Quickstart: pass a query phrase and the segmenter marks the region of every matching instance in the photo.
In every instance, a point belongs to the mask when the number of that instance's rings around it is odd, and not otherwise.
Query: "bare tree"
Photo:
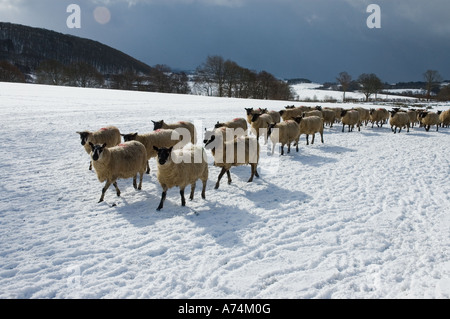
[[[213,85],[217,86],[218,96],[223,98],[224,94],[225,70],[224,66],[225,60],[220,56],[208,56],[206,62],[201,65],[201,66],[197,68],[196,73],[195,81],[202,83],[207,83],[210,88]]]
[[[337,78],[336,79],[341,86],[341,87],[343,91],[343,102],[345,102],[345,95],[352,81],[352,79],[350,75],[346,72],[341,72]]]
[[[361,74],[358,79],[358,81],[361,87],[361,89],[363,93],[366,97],[366,102],[370,101],[369,100],[370,95],[375,94],[377,94],[383,87],[383,85],[381,81],[376,75],[372,73],[373,74]]]
[[[440,82],[442,81],[442,78],[438,72],[439,71],[433,70],[427,70],[423,75],[426,82],[426,88],[427,92],[426,97],[427,95],[427,100],[429,101],[431,97],[431,92],[434,86],[435,86]]]

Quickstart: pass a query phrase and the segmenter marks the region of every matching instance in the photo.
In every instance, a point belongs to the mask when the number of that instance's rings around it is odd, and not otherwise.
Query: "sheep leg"
[[[188,199],[193,200],[194,196],[195,189],[196,185],[195,181],[194,183],[191,184],[191,189],[190,198]]]
[[[287,153],[290,153],[290,144],[289,142],[288,147]]]
[[[345,124],[343,124],[342,132],[344,132],[345,128]]]
[[[231,175],[229,170],[227,170],[227,172],[228,184],[231,184],[232,182]]]
[[[202,181],[203,187],[202,186],[202,191],[201,195],[203,199],[206,199],[205,193],[206,189],[207,180],[203,180],[205,181]]]
[[[111,184],[112,183],[108,180],[105,184],[104,188],[102,190],[102,194],[100,199],[98,203],[103,202],[105,194],[108,188],[109,188]]]
[[[133,185],[134,189],[137,189],[137,173],[133,178]]]
[[[298,152],[299,151],[298,140],[296,140],[296,152]]]
[[[138,186],[138,190],[141,190],[142,188],[143,177],[144,173],[142,171],[140,174],[140,181]]]
[[[220,181],[223,176],[227,170],[223,167],[218,177],[218,179],[215,186],[215,189],[218,189],[219,187]]]
[[[248,179],[248,183],[252,182],[255,174],[256,168],[255,164],[251,164],[251,176],[249,180]]]
[[[321,138],[322,145],[324,143],[323,134],[323,132],[320,132]]]
[[[146,174],[150,174],[150,170],[149,161],[147,161],[147,167]]]
[[[316,133],[312,134],[312,141],[311,143],[313,146],[315,138],[315,134]]]
[[[307,144],[305,145],[309,145],[309,136],[307,133],[306,138]]]
[[[281,144],[280,149],[280,155],[284,155],[284,146],[285,145]]]
[[[166,198],[167,191],[165,189],[162,194],[160,203],[157,209],[157,211],[160,211],[163,207],[164,202]]]
[[[90,161],[89,170],[92,170],[92,161]]]
[[[184,188],[181,189],[180,187],[181,202],[181,205],[184,206],[185,206],[186,202],[185,203]]]

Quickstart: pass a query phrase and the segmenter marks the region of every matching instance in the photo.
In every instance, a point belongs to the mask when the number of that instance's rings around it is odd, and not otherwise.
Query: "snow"
[[[280,158],[277,149],[273,158],[263,149],[259,170],[261,177],[248,185],[250,166],[232,168],[232,185],[224,178],[218,190],[213,189],[220,169],[211,166],[205,201],[201,200],[199,182],[194,199],[181,208],[178,189],[170,189],[163,210],[156,212],[162,190],[156,179],[156,161],[150,161],[152,172],[144,177],[143,191],[135,191],[130,180],[119,180],[122,197],[116,197],[113,187],[108,190],[103,203],[97,203],[102,187],[93,171],[88,170],[89,158],[82,147],[76,131],[117,125],[123,133],[152,131],[152,120],[191,120],[196,124],[201,142],[204,128],[211,128],[216,121],[245,116],[244,107],[260,107],[278,110],[294,102],[247,100],[137,92],[0,83],[0,127],[2,139],[0,190],[0,298],[252,298],[369,298],[450,298],[450,202],[449,163],[450,129],[429,130],[415,127],[408,133],[393,134],[388,126],[381,128],[362,127],[361,132],[342,133],[340,125],[325,128],[325,142],[307,146],[302,135],[300,149]],[[449,109],[449,104],[437,104],[433,109]]]

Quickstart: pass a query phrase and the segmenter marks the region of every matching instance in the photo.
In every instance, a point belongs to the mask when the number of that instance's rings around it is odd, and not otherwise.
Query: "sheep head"
[[[91,142],[89,142],[90,147],[91,145],[92,154],[91,152],[92,160],[96,161],[100,158],[103,151],[106,147],[106,143],[105,143],[102,145],[95,145]]]
[[[160,165],[164,165],[165,163],[169,161],[171,153],[173,149],[173,147],[167,148],[159,148],[155,146],[153,146],[153,149],[157,152],[158,162]]]

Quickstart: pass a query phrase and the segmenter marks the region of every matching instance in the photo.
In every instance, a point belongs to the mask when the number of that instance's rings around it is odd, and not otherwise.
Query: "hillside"
[[[5,60],[15,65],[24,73],[33,73],[42,61],[47,60],[55,60],[65,65],[68,65],[74,62],[84,62],[97,68],[100,73],[105,74],[116,74],[129,69],[139,72],[149,72],[151,67],[137,60],[122,52],[95,41],[44,29],[31,27],[15,24],[0,22],[0,61]]]

